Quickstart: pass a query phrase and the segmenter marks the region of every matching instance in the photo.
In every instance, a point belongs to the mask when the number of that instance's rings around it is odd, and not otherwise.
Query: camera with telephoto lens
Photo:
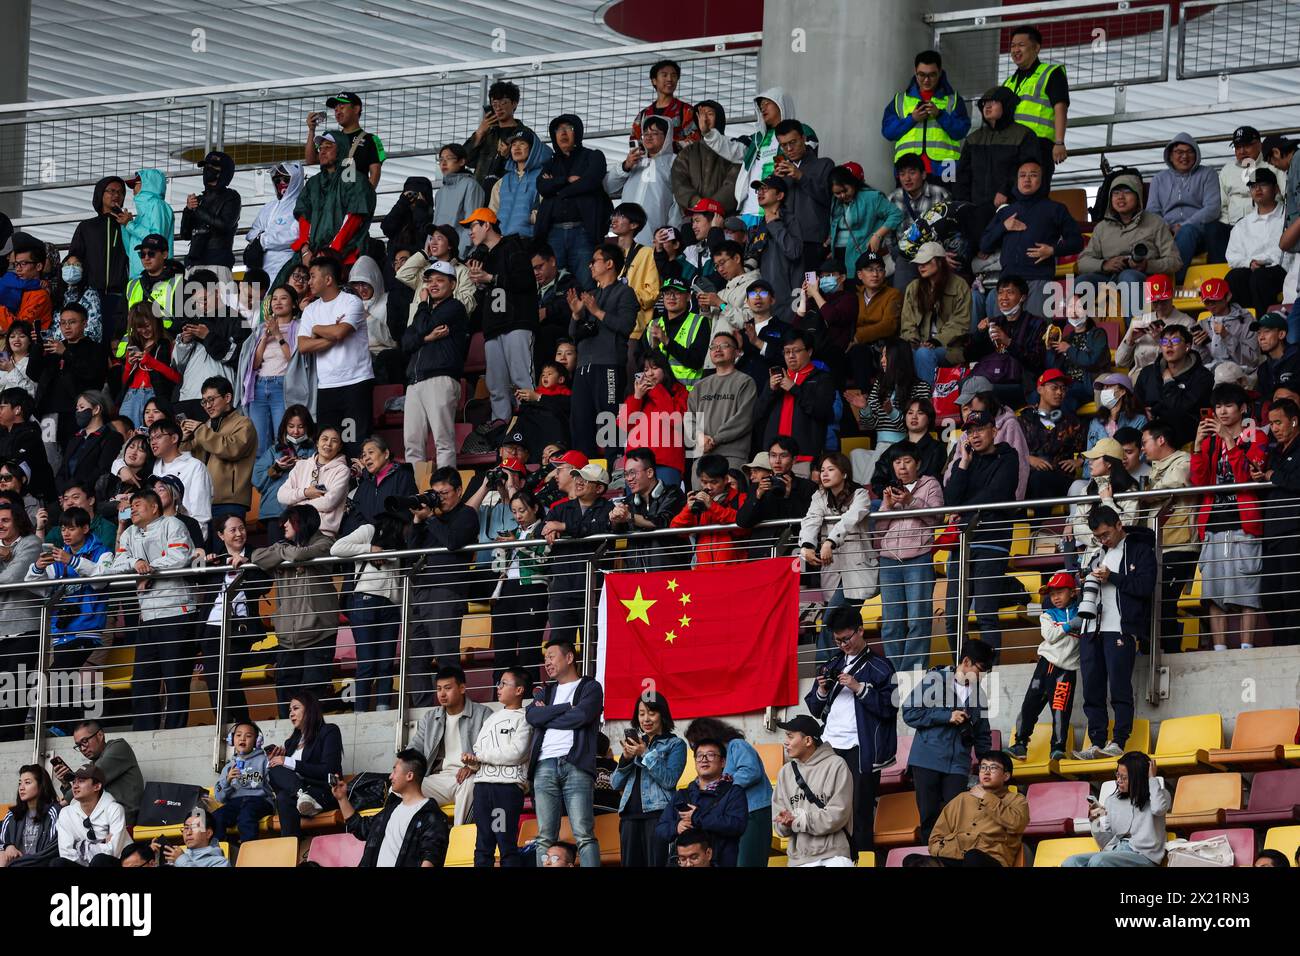
[[[1081,589],[1080,602],[1077,613],[1082,620],[1093,620],[1099,615],[1101,584],[1096,578],[1090,576],[1085,579]]]
[[[1151,250],[1147,244],[1142,242],[1135,243],[1130,253],[1129,258],[1134,261],[1141,261],[1149,258]]]
[[[424,507],[434,511],[442,507],[442,497],[439,492],[431,490],[412,496],[398,496],[390,497],[386,502],[386,508],[391,511],[404,510],[414,511]]]

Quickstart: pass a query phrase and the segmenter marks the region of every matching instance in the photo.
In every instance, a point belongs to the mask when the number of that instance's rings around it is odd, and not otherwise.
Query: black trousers
[[[1065,751],[1077,682],[1076,671],[1063,669],[1040,656],[1023,702],[1016,733],[1016,743],[1028,744],[1038,717],[1045,706],[1049,707],[1050,721],[1052,728],[1051,751]]]
[[[953,799],[966,790],[969,775],[964,773],[960,774],[950,774],[930,769],[913,766],[909,768],[912,775],[921,825],[919,841],[923,845],[927,845],[931,831],[944,807]]]
[[[1105,632],[1080,639],[1083,704],[1090,742],[1098,746],[1106,746],[1108,725],[1106,701],[1108,692],[1114,715],[1114,728],[1110,738],[1122,748],[1131,734],[1134,714],[1133,673],[1136,656],[1136,638],[1115,632]]]
[[[269,768],[268,779],[274,794],[276,809],[280,824],[281,835],[296,837],[301,833],[301,817],[297,808],[297,795],[299,790],[305,790],[320,804],[323,810],[337,809],[338,805],[329,788],[322,783],[304,780],[297,772],[284,766]]]
[[[322,702],[332,695],[331,679],[335,646],[329,642],[302,649],[280,648],[277,652],[275,675],[277,701],[281,720],[289,717],[289,705],[294,692],[303,688],[310,689]]]
[[[232,619],[226,647],[226,670],[223,721],[228,725],[247,718],[247,700],[240,683],[243,667],[251,665],[253,640],[261,640],[264,635],[241,632],[239,623]],[[215,708],[217,701],[220,652],[220,626],[205,623],[201,626],[199,645],[204,665],[203,678]]]
[[[495,854],[499,854],[501,868],[524,866],[518,844],[519,822],[526,796],[520,787],[512,784],[479,782],[473,789],[473,817],[477,830],[474,860],[474,867],[492,868]]]
[[[1067,496],[1069,487],[1075,481],[1073,474],[1064,473],[1058,468],[1041,471],[1031,468],[1029,472],[1026,495],[1026,500],[1047,499]]]
[[[616,420],[618,409],[626,390],[626,369],[621,365],[593,365],[581,366],[576,369],[572,386],[570,421],[572,447],[591,457],[606,457],[612,465],[612,451],[618,447],[617,441],[607,446],[598,444],[598,433],[601,425],[611,423]]]
[[[942,857],[936,857],[942,865],[949,867],[975,867],[979,868],[996,867],[1001,868],[1003,864],[985,852],[973,849],[967,851],[961,859]]]
[[[371,432],[373,413],[373,378],[353,385],[331,388],[319,388],[317,394],[317,423],[318,429],[327,425],[339,428],[342,434],[345,450],[350,458],[357,454],[361,443]]]
[[[668,856],[668,844],[660,840],[654,832],[659,819],[659,814],[637,814],[630,816],[625,816],[620,818],[620,832],[621,866],[640,868],[662,868],[667,866]]]
[[[33,672],[37,665],[39,638],[37,634],[17,636],[0,642],[0,670],[15,675],[15,686],[24,689],[29,685],[25,682],[18,682],[16,678],[24,669],[29,673]],[[0,741],[16,741],[24,739],[26,731],[27,696],[25,692],[14,695],[14,706],[0,708]]]
[[[190,615],[140,621],[135,644],[135,657],[132,676],[133,731],[148,731],[180,728],[186,723],[189,707],[189,685],[194,665],[194,622]]]
[[[460,659],[460,644],[461,620],[466,610],[466,597],[460,589],[422,586],[418,591],[412,612],[413,625],[410,638],[407,666],[407,685],[411,698],[411,707],[425,707],[434,705],[433,675],[440,665],[458,664]]]
[[[1267,528],[1263,546],[1263,578],[1261,592],[1263,607],[1268,616],[1273,646],[1293,646],[1300,643],[1300,622],[1297,618],[1297,612],[1300,608],[1300,598],[1294,589],[1300,570],[1300,533]]]
[[[859,747],[854,747],[846,750],[835,749],[836,753],[847,763],[853,778],[853,828],[851,843],[854,853],[874,849],[874,816],[875,802],[880,780],[880,772],[863,774],[859,768]]]
[[[1043,180],[1043,189],[1046,190],[1050,185],[1055,168],[1055,161],[1053,157],[1054,135],[1050,137],[1038,137],[1037,141],[1039,148]]]
[[[1178,618],[1178,602],[1184,590],[1194,579],[1197,562],[1197,552],[1182,550],[1166,551],[1162,557],[1162,580],[1159,631],[1162,653],[1180,653],[1183,636],[1182,627]]]
[[[545,586],[522,586],[518,580],[506,579],[492,610],[494,668],[498,677],[506,667],[518,665],[526,669],[533,680],[539,680],[542,658],[541,643],[547,619],[548,592]]]
[[[1234,268],[1229,270],[1225,276],[1234,300],[1244,308],[1254,308],[1260,316],[1271,307],[1281,302],[1283,285],[1285,280],[1286,270],[1280,266],[1264,266],[1257,269],[1245,268]]]

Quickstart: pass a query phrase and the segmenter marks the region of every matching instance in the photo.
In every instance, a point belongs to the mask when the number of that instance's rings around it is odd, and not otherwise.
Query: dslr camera
[[[388,499],[386,503],[389,510],[407,510],[412,511],[425,507],[435,511],[441,508],[443,503],[441,493],[431,490],[412,496],[396,496]]]
[[[1139,242],[1134,245],[1128,257],[1134,261],[1141,261],[1150,257],[1151,249],[1146,243]]]

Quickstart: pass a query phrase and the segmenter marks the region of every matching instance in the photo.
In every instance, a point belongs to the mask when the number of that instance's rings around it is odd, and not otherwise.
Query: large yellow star
[[[627,623],[638,619],[649,625],[648,610],[658,601],[651,599],[644,599],[639,586],[632,600],[620,599],[621,603],[628,608]]]
[[[669,630],[665,635],[665,641],[671,643],[677,638],[676,632]]]
[[[691,618],[687,616],[684,616],[679,619],[679,625],[684,628],[689,626],[691,622]]]
[[[672,579],[667,582],[666,587],[671,592],[675,592],[678,587],[678,582],[674,579]]]
[[[689,594],[683,593],[679,599],[682,605],[685,606],[689,604],[691,600],[691,596]]]

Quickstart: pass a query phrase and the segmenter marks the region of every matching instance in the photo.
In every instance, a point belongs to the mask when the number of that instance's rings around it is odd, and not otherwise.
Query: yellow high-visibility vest
[[[1014,91],[1019,99],[1014,115],[1014,121],[1027,127],[1039,137],[1055,142],[1054,109],[1046,94],[1047,83],[1053,71],[1064,68],[1057,64],[1047,64],[1040,61],[1034,72],[1017,83],[1014,73],[1002,85]]]
[[[951,138],[937,121],[915,125],[895,142],[894,162],[906,154],[926,154],[933,160],[943,162],[956,162],[960,155],[960,142]],[[923,101],[920,97],[911,95],[909,90],[896,95],[894,106],[897,116],[901,119],[908,117]],[[942,112],[951,112],[956,106],[958,96],[954,93],[946,96],[935,96],[930,101]]]

